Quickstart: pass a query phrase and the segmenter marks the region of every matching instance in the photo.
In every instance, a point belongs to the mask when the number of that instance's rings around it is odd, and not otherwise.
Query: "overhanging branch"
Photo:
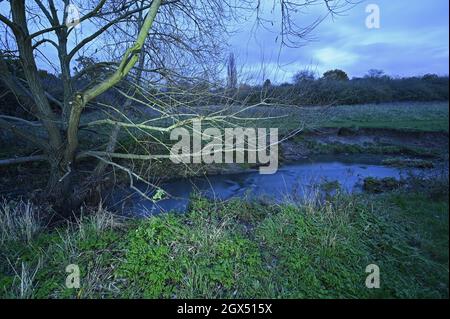
[[[84,108],[88,102],[106,91],[121,81],[129,72],[139,59],[139,55],[149,31],[152,26],[159,8],[161,4],[162,0],[153,0],[150,8],[146,16],[142,27],[140,30],[134,45],[126,51],[118,68],[115,72],[104,81],[82,93],[76,94],[72,107],[69,119],[69,124],[67,132],[67,140],[68,144],[65,156],[66,162],[72,162],[78,146],[78,132],[81,114]]]

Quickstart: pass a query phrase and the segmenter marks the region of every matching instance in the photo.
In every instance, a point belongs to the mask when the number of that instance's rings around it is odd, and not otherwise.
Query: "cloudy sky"
[[[279,39],[280,23],[279,7],[272,5],[280,2],[272,0],[262,0],[263,6],[260,13],[261,17],[268,20],[263,27],[255,25],[256,15],[246,14],[239,22],[232,25],[233,34],[228,39],[230,52],[234,52],[238,63],[241,81],[260,83],[267,78],[276,83],[289,82],[297,71],[308,69],[320,75],[327,70],[338,68],[347,72],[350,77],[363,76],[370,69],[381,69],[391,76],[401,76],[422,75],[426,73],[436,73],[440,75],[449,75],[449,0],[365,0],[349,10],[333,18],[329,16],[309,35],[303,46],[296,48],[281,48]],[[317,2],[321,5],[309,6],[291,17],[297,25],[307,26],[317,18],[324,17],[327,11],[321,0]],[[366,7],[372,4],[378,5],[380,12],[380,28],[367,29],[366,22],[368,15]],[[39,68],[50,69],[48,62],[57,60],[56,51],[42,47],[45,59],[39,59]],[[0,11],[10,11],[6,1],[0,1]],[[362,0],[351,0],[355,2]]]
[[[448,74],[449,64],[449,2],[445,0],[433,0],[429,1],[417,0],[367,0],[341,15],[325,19],[311,34],[312,39],[299,48],[280,48],[277,29],[279,15],[269,14],[274,24],[268,23],[268,28],[255,28],[253,16],[239,23],[234,28],[236,32],[230,38],[230,51],[235,52],[243,76],[259,81],[263,78],[269,78],[276,82],[290,81],[296,71],[307,68],[321,74],[327,70],[337,68],[345,70],[351,77],[364,75],[368,69],[381,69],[393,76],[402,76],[419,75],[427,73]],[[366,27],[366,6],[370,4],[377,4],[380,10],[380,29]],[[301,14],[295,16],[295,22],[301,25],[306,25],[315,18],[325,14],[324,8],[316,6],[305,11]]]

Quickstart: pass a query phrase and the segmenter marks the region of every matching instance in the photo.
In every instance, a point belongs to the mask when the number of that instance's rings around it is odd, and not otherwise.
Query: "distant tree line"
[[[222,86],[200,79],[181,80],[176,82],[159,85],[153,88],[154,92],[163,91],[168,102],[174,99],[187,105],[225,104],[230,99],[247,103],[257,103],[261,101],[291,105],[312,106],[395,102],[406,101],[449,101],[449,76],[439,76],[435,74],[427,74],[422,76],[398,78],[390,77],[380,70],[373,69],[368,71],[364,77],[350,79],[344,71],[338,69],[326,71],[320,78],[311,70],[303,70],[296,73],[291,83],[273,84],[270,79],[266,79],[261,85],[238,84],[236,65],[234,55],[230,54],[228,63],[226,83]],[[43,84],[49,95],[51,105],[55,112],[59,113],[60,107],[57,101],[61,101],[63,93],[61,78],[44,70],[40,70],[39,74]],[[26,109],[17,103],[17,98],[0,82],[0,93],[1,97],[0,108],[1,113],[8,115],[20,115],[28,119]],[[84,72],[76,84],[77,89],[81,89],[95,78],[103,78],[106,72],[98,70],[92,74]],[[112,100],[119,101],[125,99],[122,95],[114,91],[108,91],[98,97],[97,101],[107,103]],[[17,61],[13,59],[7,61],[9,70],[18,78],[23,78],[22,71]],[[78,70],[74,69],[75,73],[93,67],[81,58],[78,62]],[[122,86],[128,86],[126,80]]]
[[[239,87],[238,94],[241,98],[254,102],[263,98],[268,101],[299,105],[326,105],[333,104],[337,105],[350,104],[377,103],[404,101],[447,101],[449,97],[449,76],[439,76],[435,74],[427,74],[423,76],[396,78],[390,77],[380,70],[370,69],[366,76],[350,79],[344,71],[336,69],[325,72],[322,77],[317,78],[312,71],[307,70],[296,73],[293,78],[293,83],[283,83],[279,85],[272,84],[270,80],[266,80],[260,85],[252,86],[244,84]]]

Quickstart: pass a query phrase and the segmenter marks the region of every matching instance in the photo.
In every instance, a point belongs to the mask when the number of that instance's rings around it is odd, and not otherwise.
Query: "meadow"
[[[448,33],[448,10],[442,1],[419,1],[389,11],[386,4],[362,4],[352,1],[307,0],[250,1],[193,0],[47,1],[0,1],[0,241],[0,299],[160,298],[229,298],[405,299],[426,298],[449,299],[449,103],[448,42],[439,40]]]
[[[262,120],[266,127],[278,127],[286,132],[297,128],[301,125],[306,130],[326,128],[364,128],[385,129],[425,131],[448,131],[449,127],[449,102],[394,102],[392,103],[344,105],[313,107],[286,107],[286,111],[281,107],[276,109],[278,114],[286,117],[278,119]],[[267,111],[265,114],[274,114]]]
[[[204,198],[194,196],[188,214],[169,213],[138,220],[125,220],[99,207],[87,213],[75,222],[49,229],[40,223],[39,216],[42,208],[27,203],[3,202],[0,211],[1,233],[0,294],[2,298],[263,298],[448,298],[448,181],[439,184],[436,180],[425,184],[375,195],[368,194],[356,195],[337,193],[323,201],[312,198],[301,203],[289,202],[279,205],[270,205],[239,200],[212,202]],[[65,286],[66,268],[70,263],[80,266],[80,289],[70,289]],[[366,266],[376,264],[380,270],[380,289],[370,289],[365,286]]]

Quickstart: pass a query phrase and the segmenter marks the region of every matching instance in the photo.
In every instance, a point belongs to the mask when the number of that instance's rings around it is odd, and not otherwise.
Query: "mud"
[[[408,131],[401,131],[389,129],[361,129],[339,128],[331,128],[302,133],[295,137],[282,143],[282,158],[287,161],[292,161],[304,158],[314,154],[319,154],[323,152],[341,153],[362,152],[372,153],[375,149],[379,153],[383,153],[383,148],[388,149],[394,154],[397,148],[400,154],[404,150],[408,149],[420,152],[422,156],[426,156],[428,152],[431,157],[436,157],[437,153],[443,155],[448,154],[449,140],[448,132],[430,132]]]

